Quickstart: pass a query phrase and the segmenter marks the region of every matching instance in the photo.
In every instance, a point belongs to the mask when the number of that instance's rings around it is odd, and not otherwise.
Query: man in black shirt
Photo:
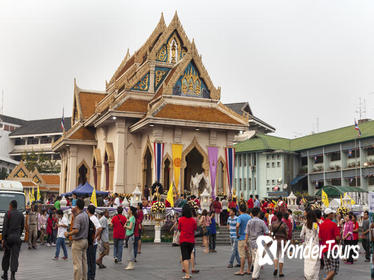
[[[17,210],[17,200],[12,200],[9,205],[9,211],[5,214],[2,235],[3,239],[2,241],[2,245],[5,250],[2,261],[2,265],[3,273],[2,279],[8,280],[8,271],[10,265],[11,273],[11,280],[15,280],[15,274],[18,269],[18,261],[21,244],[21,237],[24,227],[24,217],[22,213]]]

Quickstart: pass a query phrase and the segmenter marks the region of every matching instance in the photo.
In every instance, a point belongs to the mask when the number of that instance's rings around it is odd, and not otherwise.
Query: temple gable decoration
[[[178,31],[174,31],[169,37],[166,42],[166,43],[161,46],[156,55],[156,60],[161,62],[176,63],[183,58],[186,53],[187,49],[183,46],[182,45],[182,41],[179,36],[177,32]]]
[[[140,81],[135,84],[132,89],[133,90],[143,91],[147,91],[149,90],[150,78],[150,74],[149,72],[143,76]]]
[[[173,88],[173,95],[186,96],[200,97],[205,98],[210,98],[210,93],[205,83],[200,77],[200,75],[192,60],[186,68],[183,74],[176,83]]]
[[[158,88],[162,83],[166,77],[170,69],[165,67],[157,67],[155,68],[155,72],[154,87],[156,91]]]

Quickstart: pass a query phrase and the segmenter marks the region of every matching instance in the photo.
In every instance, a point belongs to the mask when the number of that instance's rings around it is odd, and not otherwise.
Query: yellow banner
[[[321,199],[322,201],[325,206],[325,207],[329,207],[329,202],[327,194],[325,193],[323,189],[322,188]]]
[[[180,178],[181,158],[182,154],[183,146],[182,144],[172,144],[172,158],[173,162],[174,178],[175,185],[178,192],[179,194],[179,182]]]

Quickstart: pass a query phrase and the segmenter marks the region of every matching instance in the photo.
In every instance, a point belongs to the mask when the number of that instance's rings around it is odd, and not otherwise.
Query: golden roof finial
[[[125,62],[126,60],[127,62],[130,57],[130,54],[129,49],[128,47],[125,58]]]
[[[159,22],[159,24],[165,25],[164,15],[162,11],[161,14],[161,16]]]

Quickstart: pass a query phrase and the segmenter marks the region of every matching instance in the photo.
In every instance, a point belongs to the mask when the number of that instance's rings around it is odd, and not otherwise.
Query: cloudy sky
[[[317,130],[317,118],[320,131],[353,124],[360,97],[366,100],[366,116],[374,119],[374,1],[317,0],[197,1],[139,1],[49,0],[0,0],[0,87],[4,92],[4,114],[27,119],[60,117],[63,106],[67,115],[71,115],[74,76],[81,88],[104,90],[105,80],[109,80],[129,48],[131,54],[143,44],[158,22],[162,11],[168,25],[176,9],[189,39],[194,38],[198,49],[214,84],[222,87],[222,99],[223,103],[249,101],[254,114],[277,128],[276,135],[291,137],[308,134]]]

